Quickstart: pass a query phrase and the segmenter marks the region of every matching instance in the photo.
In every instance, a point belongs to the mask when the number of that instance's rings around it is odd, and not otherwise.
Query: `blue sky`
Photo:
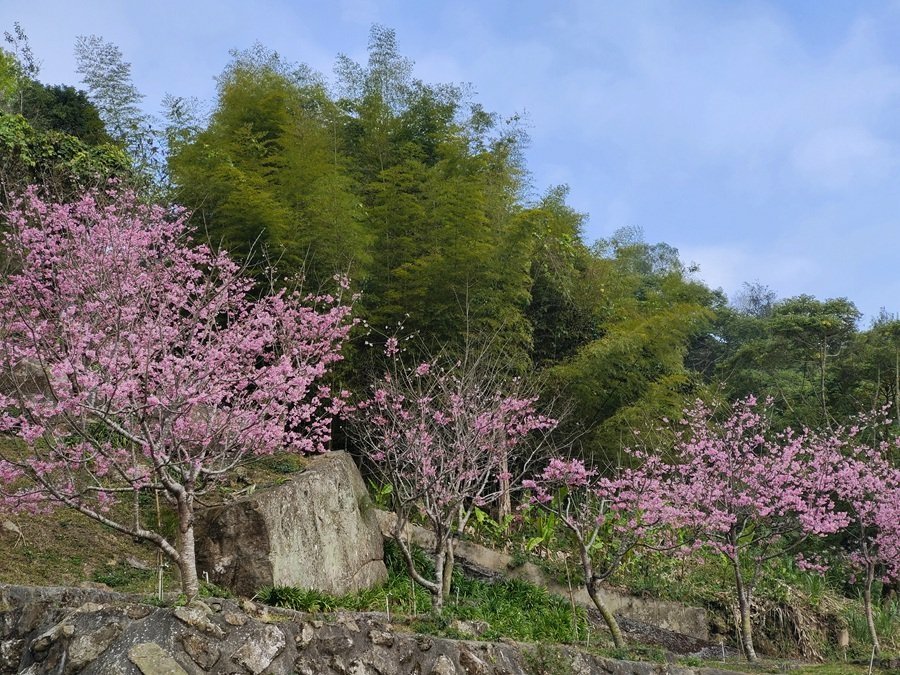
[[[0,0],[0,30],[21,22],[42,65],[42,81],[77,83],[72,52],[76,34],[98,34],[122,48],[149,109],[155,111],[164,93],[210,99],[230,48],[246,48],[257,40],[288,58],[330,75],[337,52],[364,61],[369,26],[378,22],[396,30],[402,54],[416,61],[416,76],[428,82],[470,82],[483,106],[502,114],[526,113],[531,140],[528,157],[536,195],[552,184],[569,183],[571,205],[589,214],[586,239],[605,237],[621,226],[640,226],[649,242],[663,241],[677,247],[685,261],[700,264],[699,278],[732,294],[746,281],[760,281],[786,297],[808,292],[820,298],[846,296],[870,318],[883,306],[895,313],[900,305],[900,2],[704,2],[535,1],[463,0],[456,2],[349,0],[332,1],[134,0]]]

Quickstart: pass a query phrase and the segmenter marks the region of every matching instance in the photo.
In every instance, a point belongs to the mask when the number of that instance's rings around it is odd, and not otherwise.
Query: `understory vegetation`
[[[334,597],[317,591],[286,587],[262,588],[257,597],[265,603],[307,612],[333,611],[337,609],[383,612],[409,618],[411,629],[445,636],[494,640],[504,637],[526,642],[546,641],[552,643],[574,644],[587,640],[588,626],[585,610],[573,607],[568,601],[550,594],[546,590],[523,581],[512,579],[493,581],[475,580],[457,569],[452,582],[453,593],[444,611],[439,615],[433,614],[430,594],[411,580],[406,570],[405,560],[395,544],[388,542],[384,553],[389,578],[383,586],[341,597]],[[463,634],[456,626],[458,621],[485,622],[484,630]],[[425,552],[417,548],[413,550],[418,562],[425,570],[432,564]]]

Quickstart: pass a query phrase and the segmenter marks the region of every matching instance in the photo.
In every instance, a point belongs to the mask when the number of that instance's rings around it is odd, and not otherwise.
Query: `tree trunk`
[[[182,591],[189,601],[199,596],[199,584],[196,563],[192,495],[186,494],[178,498],[178,506],[179,528],[178,539],[179,557],[178,564],[181,576]]]
[[[895,371],[894,394],[895,413],[896,417],[895,421],[896,425],[900,426],[900,349],[895,349]]]
[[[872,588],[874,580],[874,564],[867,562],[866,569],[866,578],[864,592],[864,607],[867,625],[874,649],[876,655],[880,655],[881,649],[874,620],[872,597]]]
[[[499,484],[500,486],[500,493],[498,513],[498,522],[502,524],[507,517],[512,513],[510,487],[508,456],[507,450],[504,448],[501,455]]]
[[[620,648],[625,648],[625,641],[615,616],[603,600],[596,582],[592,577],[587,583],[587,590],[594,604],[600,613],[610,631],[615,647]]]
[[[441,550],[435,554],[434,562],[435,570],[435,582],[434,587],[427,589],[431,592],[432,598],[432,610],[438,614],[442,613],[445,595],[444,594],[445,583],[444,578],[446,567],[446,554],[444,550]]]
[[[446,555],[443,567],[442,590],[442,598],[445,602],[450,594],[452,581],[452,577],[455,564],[455,557],[453,539],[448,539],[446,547]]]
[[[822,355],[820,389],[821,387],[821,399],[825,424],[830,428],[827,404],[826,388],[827,340],[823,341]]]
[[[437,581],[432,581],[423,577],[416,568],[415,562],[408,542],[403,535],[407,521],[405,517],[401,519],[398,514],[391,537],[397,544],[406,562],[408,572],[413,583],[417,584],[431,593],[433,606],[439,613],[442,606],[441,583],[443,567],[442,554],[435,552],[434,557]]]
[[[739,606],[740,620],[740,624],[739,628],[741,644],[743,648],[745,656],[749,662],[753,662],[757,661],[757,656],[753,645],[752,626],[750,612],[751,598],[749,589],[745,585],[741,571],[739,560],[732,560],[735,576],[735,580]]]
[[[593,565],[588,551],[582,539],[579,536],[579,551],[587,590],[595,606],[604,620],[610,632],[616,648],[625,648],[625,641],[615,616],[603,600],[599,590],[598,583],[594,575]]]

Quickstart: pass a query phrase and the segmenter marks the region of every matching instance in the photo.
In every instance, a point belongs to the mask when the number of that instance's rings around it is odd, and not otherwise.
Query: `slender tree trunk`
[[[454,544],[452,539],[448,539],[446,547],[446,555],[443,567],[443,575],[441,589],[442,600],[446,601],[449,597],[451,589],[453,571],[455,564]]]
[[[587,590],[595,606],[600,613],[610,632],[616,648],[625,648],[625,641],[619,625],[613,613],[603,600],[597,581],[594,575],[593,565],[588,551],[583,542],[579,539],[580,556]]]
[[[625,648],[625,640],[617,621],[614,615],[602,598],[599,591],[598,585],[593,578],[587,584],[587,590],[595,606],[598,610],[607,626],[610,631],[615,647],[620,648]]]
[[[881,651],[880,642],[878,637],[874,619],[872,597],[872,588],[874,581],[875,565],[867,561],[866,568],[866,576],[864,592],[864,608],[867,626],[869,631],[873,646],[876,655],[880,655]]]
[[[748,661],[753,662],[757,661],[757,656],[753,644],[752,625],[750,612],[751,606],[751,596],[749,588],[745,584],[741,570],[739,560],[736,558],[732,561],[734,570],[740,617],[740,639],[746,657]]]
[[[896,425],[900,426],[900,349],[895,349],[895,371],[894,394],[894,399],[896,420],[895,421]]]
[[[179,531],[178,536],[179,559],[178,564],[181,576],[182,591],[189,601],[199,596],[199,584],[196,563],[192,495],[188,493],[179,497],[178,502]]]
[[[503,523],[507,516],[512,513],[510,487],[508,455],[507,450],[504,448],[501,455],[499,484],[500,484],[500,495],[498,513],[498,522]]]
[[[428,591],[432,597],[432,604],[436,611],[440,612],[442,605],[442,584],[443,562],[442,553],[435,552],[434,557],[436,572],[436,581],[432,581],[422,576],[416,568],[415,562],[409,543],[404,537],[405,526],[408,521],[404,516],[403,520],[398,516],[395,522],[392,537],[397,544],[406,562],[408,572],[413,583],[417,584]]]
[[[442,613],[444,601],[444,579],[446,560],[446,554],[444,550],[440,550],[435,555],[434,563],[435,567],[435,587],[427,589],[431,592],[432,598],[432,610],[438,614]]]

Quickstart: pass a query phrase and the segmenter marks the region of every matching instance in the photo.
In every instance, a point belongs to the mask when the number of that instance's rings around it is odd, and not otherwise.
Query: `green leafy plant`
[[[126,589],[131,587],[144,585],[154,576],[154,571],[138,569],[124,562],[115,562],[95,571],[92,575],[92,581],[117,589]]]
[[[391,496],[393,492],[393,488],[391,484],[387,483],[378,483],[374,481],[369,481],[369,492],[376,507],[382,509],[389,509],[391,504]]]
[[[317,590],[280,586],[263,587],[256,595],[263,602],[270,605],[288,608],[294,610],[314,613],[322,611],[332,611],[339,606],[339,599],[334,596]]]

